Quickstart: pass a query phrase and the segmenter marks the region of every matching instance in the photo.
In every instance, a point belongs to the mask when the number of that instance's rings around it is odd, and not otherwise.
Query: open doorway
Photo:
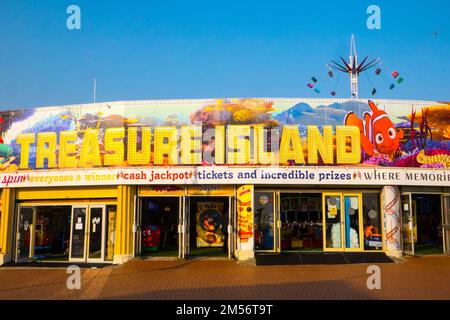
[[[188,212],[185,214],[189,214],[189,257],[228,257],[228,234],[229,204],[229,197],[211,197],[199,196],[197,197],[190,197],[188,201]]]
[[[441,196],[437,194],[412,194],[413,223],[414,227],[413,233],[414,237],[414,250],[416,255],[441,254],[443,253],[443,236],[442,221],[441,200]]]
[[[179,197],[146,197],[140,199],[141,218],[140,233],[141,255],[153,257],[178,257],[179,241],[178,227],[179,221],[179,216],[180,202]]]
[[[36,207],[36,226],[35,247],[34,252],[36,260],[67,261],[69,256],[70,221],[71,206],[53,206],[51,207]]]

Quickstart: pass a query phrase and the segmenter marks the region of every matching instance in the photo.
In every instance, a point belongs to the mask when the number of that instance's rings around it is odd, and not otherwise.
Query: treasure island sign
[[[359,128],[352,126],[336,126],[334,135],[332,126],[324,126],[322,134],[317,126],[308,126],[306,138],[302,139],[298,126],[288,125],[282,127],[281,139],[273,138],[281,136],[278,129],[269,130],[260,125],[240,125],[218,126],[204,130],[202,126],[191,125],[179,127],[107,128],[103,137],[99,137],[99,130],[91,129],[85,130],[79,142],[79,133],[75,131],[47,132],[20,134],[16,141],[20,148],[20,158],[19,169],[87,168],[116,166],[123,167],[132,166],[215,165],[278,165],[301,164],[319,164],[319,159],[322,164],[357,164],[361,160]],[[35,150],[32,156],[36,159],[34,168],[30,167],[30,150]]]

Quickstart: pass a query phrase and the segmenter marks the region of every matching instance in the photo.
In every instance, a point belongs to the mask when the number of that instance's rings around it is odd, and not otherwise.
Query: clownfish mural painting
[[[348,112],[343,123],[348,126],[355,126],[359,128],[361,135],[361,145],[363,150],[367,155],[372,156],[378,154],[386,155],[392,158],[395,153],[398,149],[400,145],[400,141],[404,136],[403,129],[397,130],[395,126],[385,111],[378,109],[378,108],[373,101],[369,100],[368,103],[371,110],[372,111],[364,113],[364,121],[359,118],[354,112]]]

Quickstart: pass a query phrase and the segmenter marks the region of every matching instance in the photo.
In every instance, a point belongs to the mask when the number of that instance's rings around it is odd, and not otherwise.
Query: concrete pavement
[[[98,269],[81,269],[81,290],[69,290],[65,284],[69,276],[64,268],[0,268],[0,299],[188,299],[259,299],[263,300],[282,299],[450,299],[450,256],[428,256],[426,257],[409,257],[398,263],[392,264],[379,264],[381,271],[381,290],[368,290],[367,285],[367,264],[343,265],[254,266],[242,264],[227,260],[153,261],[135,260],[120,266],[109,266]]]

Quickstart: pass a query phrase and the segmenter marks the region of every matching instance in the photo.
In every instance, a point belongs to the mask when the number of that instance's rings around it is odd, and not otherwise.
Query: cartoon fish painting
[[[359,128],[361,135],[361,145],[364,152],[370,156],[377,154],[382,154],[391,157],[396,152],[399,147],[400,141],[404,136],[403,129],[397,130],[385,111],[378,109],[378,108],[373,101],[369,100],[368,103],[371,110],[372,111],[364,113],[364,121],[359,118],[354,112],[348,112],[343,123],[349,126],[355,126]]]

